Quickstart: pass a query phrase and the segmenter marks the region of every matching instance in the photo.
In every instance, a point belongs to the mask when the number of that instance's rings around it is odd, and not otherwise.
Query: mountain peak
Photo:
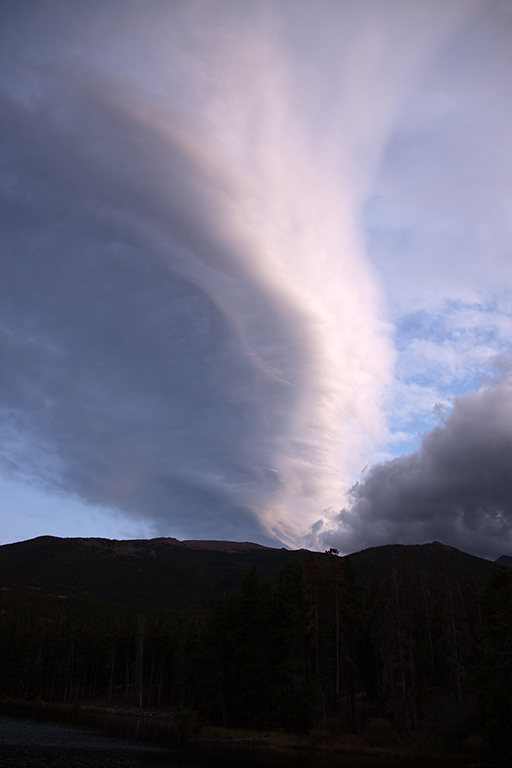
[[[510,567],[512,567],[512,557],[508,555],[503,555],[498,558],[495,561],[496,564],[503,565]]]

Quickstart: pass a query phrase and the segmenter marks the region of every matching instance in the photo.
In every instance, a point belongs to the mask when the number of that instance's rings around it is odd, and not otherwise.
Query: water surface
[[[257,747],[220,747],[214,746],[190,747],[182,750],[159,747],[110,737],[89,728],[24,719],[8,716],[0,716],[0,768],[154,768],[159,765],[168,768],[243,768],[379,768],[445,768],[464,765],[465,763],[394,760],[359,759],[334,753],[304,752]]]

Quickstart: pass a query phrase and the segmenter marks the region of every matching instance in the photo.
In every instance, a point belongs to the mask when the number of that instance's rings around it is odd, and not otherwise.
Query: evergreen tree
[[[512,720],[512,568],[500,567],[495,570],[484,591],[483,608],[483,657],[477,678],[480,714],[486,737],[496,751],[508,757],[512,757],[512,731],[510,727]]]

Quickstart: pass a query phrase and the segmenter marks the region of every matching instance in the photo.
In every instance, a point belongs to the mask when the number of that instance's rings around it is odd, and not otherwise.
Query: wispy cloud
[[[120,2],[96,5],[28,2],[2,5],[2,80],[0,122],[4,150],[0,184],[6,224],[3,235],[0,319],[2,454],[5,473],[127,514],[156,532],[195,538],[239,538],[297,543],[319,517],[338,507],[362,466],[386,439],[385,402],[391,402],[394,359],[391,324],[429,305],[439,261],[406,277],[411,241],[419,260],[449,232],[461,232],[460,219],[476,209],[471,192],[449,211],[450,228],[439,213],[442,200],[451,204],[455,190],[440,192],[439,175],[460,128],[459,111],[471,90],[458,84],[481,3],[354,0],[338,3]],[[418,366],[428,363],[434,377],[442,369],[448,403],[450,382],[464,378],[469,353],[476,370],[486,354],[505,351],[483,336],[471,354],[469,322],[465,346],[454,339],[460,311],[448,341],[422,335],[397,337],[399,382],[418,414],[436,387],[417,379]],[[503,262],[504,216],[493,240],[496,264]],[[442,305],[456,280],[456,266],[447,270],[439,300]],[[463,151],[449,161],[467,187]],[[487,47],[497,21],[494,4],[489,25],[480,25]],[[489,123],[484,120],[463,146],[469,148]],[[486,104],[486,79],[475,71],[479,92]],[[476,301],[474,283],[464,283],[467,302]],[[506,67],[503,42],[492,61]],[[493,167],[506,187],[497,148]],[[446,93],[446,71],[458,87]],[[404,244],[393,256],[397,230]],[[429,215],[434,210],[437,223],[430,233]]]

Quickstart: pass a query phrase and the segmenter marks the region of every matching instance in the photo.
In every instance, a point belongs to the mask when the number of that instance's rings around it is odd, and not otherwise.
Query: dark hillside
[[[251,543],[200,541],[181,542],[172,538],[121,541],[91,538],[59,538],[48,535],[27,541],[0,546],[0,587],[21,592],[31,591],[50,595],[85,598],[117,603],[179,609],[206,607],[215,595],[231,592],[239,587],[246,570],[254,563],[262,580],[276,581],[280,570],[294,557],[304,564],[309,553],[305,550],[274,549]],[[407,549],[414,567],[433,587],[442,557],[462,590],[476,576],[481,584],[485,583],[495,567],[493,563],[435,542],[431,544],[409,546],[391,545],[367,549],[349,556],[364,584],[387,580],[400,552]]]
[[[57,537],[46,536],[22,542],[0,546],[0,587],[18,591],[35,591],[50,595],[86,598],[125,604],[144,605],[180,609],[196,607],[206,607],[215,595],[233,591],[239,586],[244,574],[252,564],[256,564],[262,579],[276,580],[281,569],[294,556],[303,561],[307,555],[307,551],[292,552],[288,550],[267,548],[256,544],[223,542],[182,542],[168,538],[128,541],[76,538],[62,539]]]
[[[463,593],[475,577],[482,586],[487,582],[496,565],[490,561],[468,554],[457,549],[437,542],[427,544],[417,545],[388,545],[371,548],[349,555],[363,582],[367,585],[376,580],[388,580],[393,567],[400,553],[406,550],[411,559],[414,570],[423,577],[430,586],[435,588],[436,582],[441,568],[449,569]],[[503,564],[501,557],[496,564]]]
[[[504,565],[510,567],[512,567],[512,556],[502,555],[494,562],[498,565]]]

